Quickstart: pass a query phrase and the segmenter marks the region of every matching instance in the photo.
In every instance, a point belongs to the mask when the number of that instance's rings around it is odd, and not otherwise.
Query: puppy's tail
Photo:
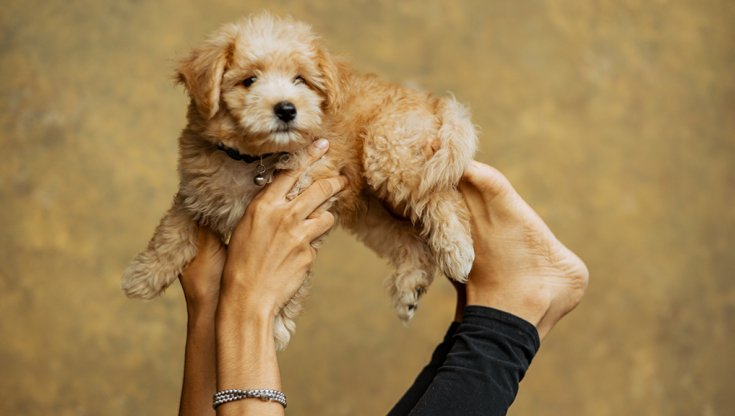
[[[458,102],[452,97],[440,99],[437,114],[441,119],[441,125],[435,142],[432,147],[434,154],[426,163],[423,168],[422,179],[419,185],[419,195],[423,197],[432,192],[457,186],[465,169],[474,156],[478,141],[475,128],[470,119],[469,112],[467,108]]]

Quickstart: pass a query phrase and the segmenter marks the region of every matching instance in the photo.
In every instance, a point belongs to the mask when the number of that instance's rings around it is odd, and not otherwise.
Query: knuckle
[[[310,254],[309,260],[310,258],[309,264],[311,264],[316,260],[317,252],[313,247],[310,247],[309,250],[309,256]]]
[[[323,147],[318,147],[313,144],[308,147],[307,153],[311,162],[318,159],[319,158],[325,153],[326,149]]]
[[[299,215],[298,206],[297,204],[293,204],[290,208],[283,216],[283,217],[286,222],[287,223],[292,225],[296,224],[299,220]]]
[[[327,179],[323,179],[316,182],[316,184],[320,192],[326,195],[330,195],[334,192],[334,188],[332,182]]]
[[[252,213],[255,216],[259,217],[270,210],[270,203],[262,198],[252,202],[248,208],[248,211]]]
[[[302,249],[304,243],[303,242],[304,238],[303,234],[294,229],[291,229],[289,235],[290,233],[290,238],[298,250]]]
[[[299,228],[291,227],[288,232],[289,240],[293,250],[298,253],[303,251],[305,247],[308,243],[307,238],[302,230],[298,229]]]
[[[323,220],[325,224],[326,227],[329,228],[335,224],[336,218],[331,212],[327,211],[323,214]]]
[[[302,251],[305,251],[310,249],[310,240],[308,236],[304,233],[302,233],[296,238],[298,238],[298,242],[299,246]]]

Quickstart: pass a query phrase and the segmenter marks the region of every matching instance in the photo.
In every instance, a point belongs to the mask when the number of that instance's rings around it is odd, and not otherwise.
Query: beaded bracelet
[[[286,398],[285,394],[280,391],[271,389],[253,389],[249,390],[229,389],[215,393],[213,397],[213,409],[214,409],[223,404],[230,402],[250,398],[256,398],[265,401],[274,401],[280,403],[285,409],[287,406]]]

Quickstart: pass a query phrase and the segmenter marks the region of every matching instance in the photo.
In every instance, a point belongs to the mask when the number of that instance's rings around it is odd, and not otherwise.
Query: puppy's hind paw
[[[440,268],[445,275],[453,280],[464,284],[467,280],[473,264],[475,256],[474,250],[471,241],[453,244],[447,247],[442,247],[437,256]]]
[[[394,307],[400,320],[406,325],[414,316],[418,308],[418,304],[421,297],[426,291],[425,287],[419,287],[415,289],[403,291],[396,291],[393,296]]]

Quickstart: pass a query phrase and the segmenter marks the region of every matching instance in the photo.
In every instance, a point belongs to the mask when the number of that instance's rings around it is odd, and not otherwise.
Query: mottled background
[[[173,415],[178,405],[186,314],[178,286],[150,304],[125,299],[118,287],[122,269],[148,239],[176,189],[176,136],[183,126],[187,95],[170,81],[174,62],[220,24],[265,7],[312,22],[333,51],[349,57],[357,67],[440,93],[450,91],[469,105],[482,132],[479,159],[501,168],[562,239],[587,262],[593,277],[585,302],[548,337],[525,380],[511,415],[735,415],[735,284],[735,210],[735,3],[729,0],[467,1],[220,1],[5,1],[0,9],[0,409],[3,415]],[[388,270],[384,263],[346,234],[337,231],[318,259],[316,286],[291,347],[280,356],[291,415],[369,415],[384,413],[412,380],[451,320],[453,291],[445,281],[435,283],[411,326],[405,329],[395,318],[381,283]]]

